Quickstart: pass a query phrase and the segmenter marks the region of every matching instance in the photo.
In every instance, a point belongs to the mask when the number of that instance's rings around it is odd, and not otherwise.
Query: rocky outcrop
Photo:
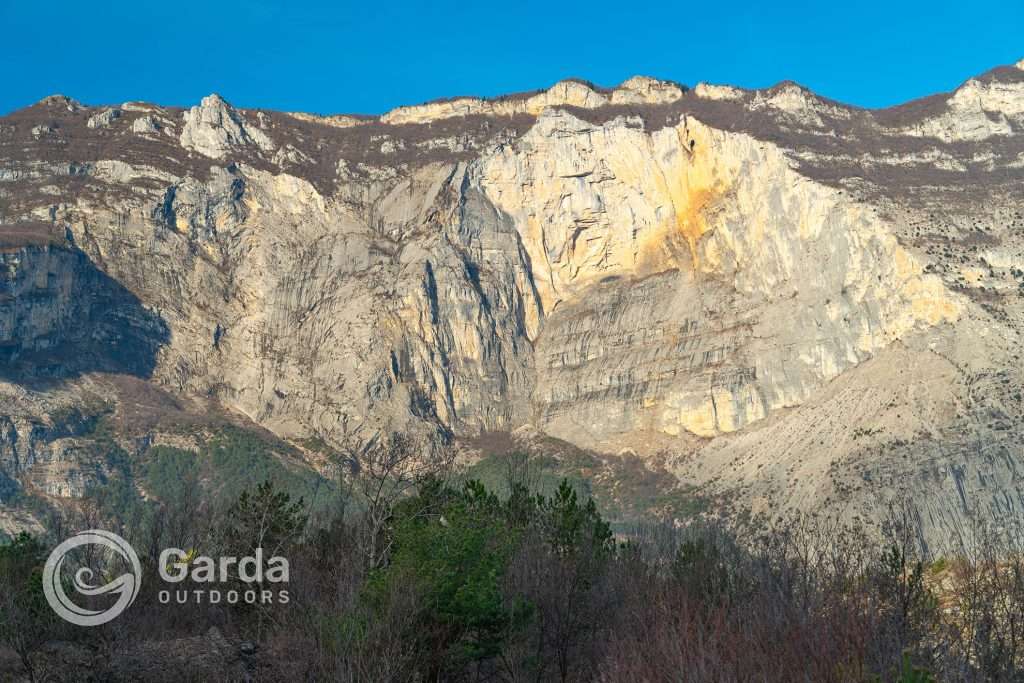
[[[250,125],[241,114],[227,104],[219,95],[213,94],[203,99],[200,105],[192,108],[184,113],[184,123],[180,137],[181,146],[212,158],[222,158],[234,148],[253,145],[266,152],[274,148],[274,144],[266,134],[257,127]]]
[[[737,100],[744,98],[744,93],[742,89],[727,85],[711,84],[700,82],[694,87],[694,94],[702,98],[714,100]]]
[[[138,134],[155,134],[160,132],[161,126],[157,119],[155,117],[147,115],[139,118],[134,121],[132,125],[132,131]]]
[[[969,80],[962,85],[944,101],[944,110],[904,128],[903,132],[910,135],[935,137],[947,142],[984,140],[994,136],[1007,136],[1024,128],[1024,69],[1019,62],[1015,67],[1007,67]]]
[[[116,108],[108,108],[99,113],[92,116],[88,119],[87,124],[88,128],[100,128],[108,126],[121,116],[121,110]]]

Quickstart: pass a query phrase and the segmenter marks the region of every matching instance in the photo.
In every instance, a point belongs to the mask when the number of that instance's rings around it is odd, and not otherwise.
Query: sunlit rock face
[[[24,476],[24,426],[54,401],[38,378],[48,373],[70,404],[99,373],[121,372],[182,400],[200,398],[295,442],[313,437],[339,447],[399,432],[416,434],[434,449],[482,432],[530,429],[601,451],[629,450],[664,461],[682,479],[754,509],[839,507],[870,517],[880,501],[908,487],[922,504],[922,533],[936,538],[963,524],[972,505],[1004,524],[1018,524],[1014,439],[1020,436],[1020,331],[1024,326],[1024,223],[1019,190],[1024,174],[1022,69],[1005,66],[969,81],[956,92],[878,112],[829,101],[791,82],[759,91],[701,84],[693,91],[672,82],[637,76],[609,90],[571,79],[534,93],[495,99],[465,98],[400,108],[376,118],[238,110],[214,94],[188,110],[138,103],[93,108],[56,96],[0,120],[0,351],[7,350],[0,395],[10,396],[4,469],[12,481]],[[57,474],[37,474],[47,491],[79,491]],[[54,362],[54,349],[84,348],[81,363]],[[1007,451],[976,458],[969,446],[981,439]],[[54,452],[44,429],[32,452]]]
[[[595,446],[637,429],[677,435],[683,430],[702,437],[737,430],[777,409],[799,404],[819,386],[910,332],[957,319],[961,305],[935,275],[928,275],[868,208],[793,172],[781,151],[745,135],[725,134],[686,116],[679,124],[652,132],[624,118],[596,126],[558,112],[543,116],[521,140],[482,162],[480,182],[489,199],[514,220],[530,261],[545,321],[528,321],[527,331],[537,348],[538,383],[534,398],[556,436],[568,437],[580,430]]]
[[[273,149],[274,145],[262,130],[248,124],[242,115],[227,104],[219,95],[213,94],[203,99],[200,105],[192,108],[184,113],[180,143],[183,148],[193,150],[212,158],[222,158],[234,148],[249,145],[255,145],[265,151]]]

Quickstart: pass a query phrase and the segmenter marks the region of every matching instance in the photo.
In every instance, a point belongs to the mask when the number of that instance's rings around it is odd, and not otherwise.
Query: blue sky
[[[171,105],[190,105],[214,90],[238,106],[330,113],[378,113],[398,105],[463,94],[487,96],[542,87],[572,75],[610,86],[638,73],[693,84],[700,80],[760,88],[790,78],[828,97],[867,107],[885,106],[951,88],[976,73],[1024,58],[1024,0],[957,2],[878,1],[638,2],[441,1],[420,3],[375,0],[337,3],[264,0],[166,2],[0,0],[0,114],[59,91],[92,105],[139,99]]]

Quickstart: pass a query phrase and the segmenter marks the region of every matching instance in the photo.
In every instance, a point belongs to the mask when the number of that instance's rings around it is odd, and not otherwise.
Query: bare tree
[[[451,473],[455,453],[448,448],[432,449],[428,444],[401,433],[395,433],[385,439],[379,435],[349,452],[349,465],[352,489],[356,495],[356,504],[362,507],[360,550],[369,570],[379,568],[387,558],[391,543],[387,530],[391,520],[394,505],[428,479],[445,480]]]

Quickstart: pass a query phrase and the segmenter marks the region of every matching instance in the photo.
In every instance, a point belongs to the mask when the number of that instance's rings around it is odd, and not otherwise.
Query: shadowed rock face
[[[695,89],[639,77],[610,90],[571,80],[542,92],[489,100],[464,98],[399,109],[378,118],[236,110],[216,95],[185,111],[141,103],[95,108],[55,96],[0,120],[0,245],[0,347],[9,368],[7,390],[25,415],[45,404],[46,393],[24,379],[53,372],[63,377],[115,370],[140,376],[178,397],[205,397],[287,438],[317,437],[338,446],[383,432],[417,432],[439,447],[461,437],[527,428],[595,450],[665,456],[681,480],[755,510],[807,509],[874,518],[886,500],[907,491],[920,508],[922,535],[939,542],[963,527],[972,509],[1013,528],[1024,519],[1016,475],[1021,418],[1020,330],[1024,327],[1024,207],[1024,71],[1005,66],[966,82],[958,91],[878,112],[826,101],[792,82],[757,91],[702,84]]]
[[[146,378],[151,377],[157,364],[158,351],[170,340],[169,328],[159,316],[144,307],[138,298],[98,268],[81,252],[69,245],[29,244],[21,246],[7,246],[0,249],[0,376],[23,383],[47,379],[63,379],[85,373],[102,371],[127,373]]]

